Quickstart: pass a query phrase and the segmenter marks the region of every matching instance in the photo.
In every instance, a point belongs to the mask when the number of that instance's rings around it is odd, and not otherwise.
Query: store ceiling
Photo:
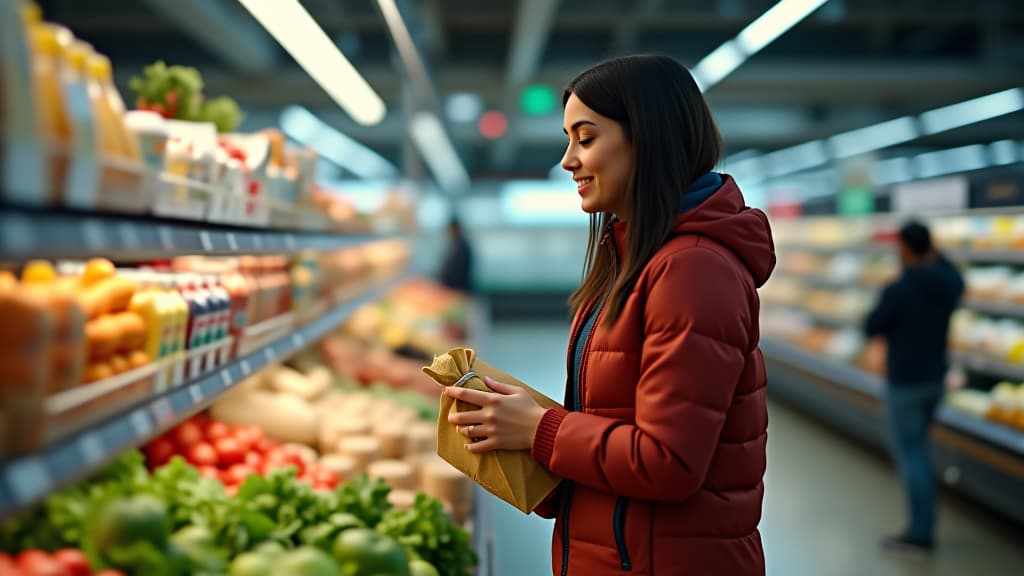
[[[1019,0],[832,0],[709,91],[708,96],[730,153],[751,149],[767,151],[1024,84],[1024,3]],[[769,0],[407,0],[398,2],[429,66],[440,99],[461,91],[479,94],[487,108],[509,112],[510,131],[496,142],[485,139],[474,124],[447,125],[459,154],[473,178],[544,176],[560,157],[564,146],[560,113],[530,118],[518,113],[518,91],[526,83],[546,83],[557,90],[578,71],[606,57],[637,52],[667,52],[691,66],[775,3]],[[406,126],[402,103],[406,80],[375,0],[302,0],[304,4],[389,105],[389,117],[379,126],[365,127],[354,124],[234,0],[40,0],[47,18],[63,23],[113,59],[121,86],[147,63],[158,59],[197,67],[205,74],[208,95],[232,95],[245,107],[251,128],[275,125],[282,106],[300,104],[402,167]],[[918,149],[990,142],[1024,135],[1024,113],[1018,113],[912,143]]]

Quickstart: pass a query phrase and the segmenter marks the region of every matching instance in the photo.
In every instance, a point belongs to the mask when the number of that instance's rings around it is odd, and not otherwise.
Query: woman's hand
[[[448,417],[449,424],[457,425],[460,435],[479,440],[466,445],[467,450],[475,454],[496,450],[528,450],[532,448],[535,433],[546,410],[539,405],[525,389],[502,383],[486,377],[485,384],[496,393],[489,393],[465,388],[445,387],[444,395],[481,407],[477,410],[451,413]]]

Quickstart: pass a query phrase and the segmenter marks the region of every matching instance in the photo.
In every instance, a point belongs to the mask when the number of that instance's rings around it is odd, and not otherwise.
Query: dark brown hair
[[[618,248],[621,262],[617,262],[610,242],[601,242],[613,219],[612,213],[592,214],[583,282],[570,298],[571,310],[576,313],[606,299],[605,320],[609,326],[616,321],[646,264],[668,238],[682,206],[685,192],[696,179],[715,168],[721,153],[721,138],[709,109],[694,79],[686,68],[670,57],[655,55],[636,55],[613,59],[588,69],[570,82],[563,93],[563,107],[573,93],[586,106],[621,125],[633,149],[633,168],[626,199],[631,211],[624,245]]]

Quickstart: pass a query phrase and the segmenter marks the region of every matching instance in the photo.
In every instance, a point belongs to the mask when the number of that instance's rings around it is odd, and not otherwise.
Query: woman
[[[553,548],[554,574],[586,576],[629,572],[637,574],[723,576],[761,575],[765,569],[758,526],[761,513],[767,425],[765,368],[758,344],[759,287],[768,279],[776,261],[766,215],[746,206],[733,178],[712,172],[720,156],[720,136],[705,102],[688,70],[666,56],[632,56],[598,65],[571,81],[563,95],[564,129],[570,140],[561,164],[577,182],[583,210],[591,215],[591,232],[584,280],[570,300],[575,316],[568,349],[568,379],[564,409],[542,410],[521,390],[489,379],[488,386],[498,394],[449,387],[444,393],[482,407],[449,418],[471,442],[466,448],[472,452],[531,449],[534,458],[566,481],[536,512],[556,519]]]

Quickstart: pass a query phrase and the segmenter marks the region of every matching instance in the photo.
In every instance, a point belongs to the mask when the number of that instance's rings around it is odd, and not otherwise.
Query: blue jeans
[[[933,541],[936,512],[937,486],[935,480],[930,452],[929,431],[936,410],[943,395],[943,382],[931,382],[890,384],[887,389],[887,418],[891,449],[907,498],[910,521],[906,536],[918,542],[929,543]]]

